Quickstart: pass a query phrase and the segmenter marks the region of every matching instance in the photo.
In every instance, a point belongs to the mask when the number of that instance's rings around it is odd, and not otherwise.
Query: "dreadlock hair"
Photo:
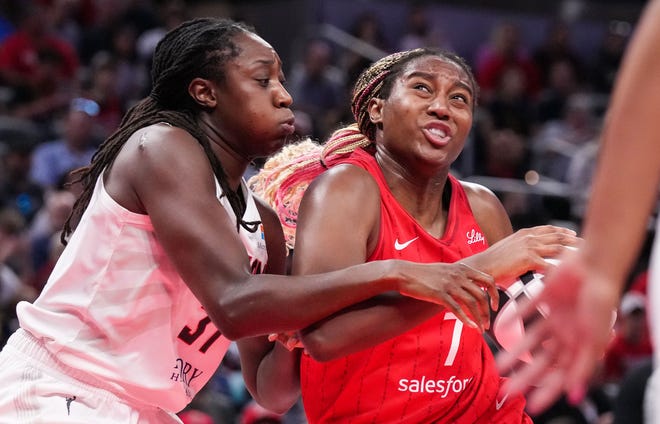
[[[285,145],[280,151],[269,157],[259,172],[248,180],[247,184],[254,193],[266,201],[277,213],[283,228],[287,250],[290,253],[294,247],[295,241],[295,231],[299,205],[305,190],[313,178],[325,170],[318,159],[323,147],[309,138],[305,138],[297,142]]]
[[[166,34],[155,49],[151,74],[153,88],[150,94],[128,110],[117,130],[103,142],[93,156],[90,165],[74,170],[74,182],[82,182],[83,190],[64,226],[61,239],[64,244],[89,203],[95,183],[105,168],[111,165],[122,147],[134,132],[149,125],[165,122],[188,131],[202,146],[214,173],[237,218],[237,229],[241,226],[250,231],[255,231],[258,223],[241,220],[245,207],[243,196],[231,189],[221,163],[212,151],[209,140],[196,122],[200,109],[188,93],[188,86],[192,79],[199,77],[222,83],[224,79],[225,64],[240,54],[240,50],[233,41],[236,35],[247,32],[255,33],[254,29],[244,24],[221,18],[197,18],[183,23]]]
[[[460,67],[468,77],[476,99],[478,90],[478,86],[469,66],[461,57],[449,52],[422,48],[391,54],[379,60],[363,71],[356,81],[352,94],[351,109],[356,122],[335,131],[323,146],[307,138],[295,144],[287,146],[269,158],[260,172],[247,182],[250,187],[276,210],[284,230],[288,249],[293,249],[295,242],[295,228],[299,205],[305,190],[313,179],[358,148],[367,148],[374,143],[377,127],[371,121],[368,114],[369,101],[374,98],[388,99],[394,82],[407,63],[417,58],[425,56],[437,56]]]

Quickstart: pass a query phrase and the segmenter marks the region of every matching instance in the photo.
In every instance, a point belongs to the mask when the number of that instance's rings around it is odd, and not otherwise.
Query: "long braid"
[[[104,141],[92,158],[90,165],[74,171],[74,182],[81,182],[83,190],[65,224],[61,239],[64,244],[79,221],[91,198],[95,183],[105,169],[112,164],[120,150],[132,134],[141,128],[154,124],[165,122],[188,131],[202,146],[214,173],[237,218],[237,230],[241,226],[252,232],[256,230],[258,222],[245,222],[242,218],[245,207],[243,196],[231,188],[221,163],[212,151],[210,142],[197,123],[199,107],[188,94],[187,87],[193,78],[199,77],[222,82],[224,75],[224,64],[241,53],[232,40],[238,33],[255,31],[243,24],[224,19],[208,18],[199,18],[184,23],[167,34],[158,44],[155,51],[152,72],[152,93],[130,109],[123,118],[117,130]]]
[[[368,106],[371,99],[376,98],[388,99],[394,81],[406,64],[415,58],[432,55],[440,57],[456,64],[464,70],[477,97],[477,83],[468,65],[461,57],[449,52],[444,52],[427,49],[415,49],[389,55],[379,60],[366,69],[356,81],[352,94],[351,109],[356,122],[335,131],[323,146],[306,139],[293,145],[286,146],[279,152],[268,159],[260,172],[248,181],[248,185],[271,205],[277,212],[284,229],[287,247],[293,249],[295,238],[295,230],[298,208],[304,192],[313,179],[358,148],[366,148],[374,143],[377,127],[371,122],[368,112]]]

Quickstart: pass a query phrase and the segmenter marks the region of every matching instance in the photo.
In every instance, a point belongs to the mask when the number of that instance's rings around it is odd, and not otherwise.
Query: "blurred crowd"
[[[16,326],[15,305],[19,300],[32,300],[38,295],[62,249],[59,232],[77,197],[78,187],[71,183],[71,171],[89,163],[96,148],[118,125],[125,111],[150,92],[150,62],[153,49],[166,31],[192,16],[184,0],[140,1],[55,0],[0,1],[0,347]],[[598,49],[589,58],[575,52],[570,25],[559,21],[548,27],[542,44],[526,45],[516,24],[504,21],[492,28],[490,37],[466,59],[471,65],[481,89],[472,135],[453,172],[461,178],[484,183],[501,197],[516,228],[551,222],[580,228],[609,93],[634,25],[616,21],[605,29]],[[348,102],[350,88],[362,69],[375,59],[361,50],[342,47],[318,33],[295,41],[303,47],[290,63],[285,63],[288,89],[293,96],[297,135],[322,141],[342,123],[352,121]],[[561,414],[576,423],[632,422],[617,416],[617,405],[644,381],[652,351],[646,327],[646,258],[641,256],[639,266],[631,273],[628,293],[623,298],[616,325],[617,333],[594,381],[593,394],[580,406],[561,405],[535,422],[549,422]],[[242,382],[237,352],[231,349],[214,379],[181,416],[185,423],[305,423],[299,404],[283,417],[268,412],[253,403]],[[410,5],[404,35],[394,42],[385,37],[387,31],[374,13],[359,13],[345,35],[357,45],[369,45],[369,52],[388,52],[425,46],[452,50],[451,44],[431,20],[423,5]]]

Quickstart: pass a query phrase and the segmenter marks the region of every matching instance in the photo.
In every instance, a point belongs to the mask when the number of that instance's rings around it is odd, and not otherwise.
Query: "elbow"
[[[245,320],[241,318],[239,313],[228,305],[220,305],[212,311],[208,311],[209,317],[224,337],[232,341],[255,335],[250,333]]]
[[[301,335],[301,341],[304,346],[306,353],[313,359],[318,362],[327,362],[346,355],[340,345],[339,347],[336,340],[330,340],[317,333],[310,333],[305,335]]]
[[[259,331],[264,322],[268,322],[268,317],[259,316],[263,314],[255,305],[255,300],[238,295],[236,290],[227,290],[216,296],[216,301],[210,305],[204,305],[211,319],[223,336],[230,340],[235,341],[240,339],[261,335],[264,333]]]

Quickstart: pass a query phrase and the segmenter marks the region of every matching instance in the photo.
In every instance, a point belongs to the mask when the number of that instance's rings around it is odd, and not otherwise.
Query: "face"
[[[224,142],[246,159],[251,160],[258,157],[265,157],[278,150],[294,130],[294,116],[289,107],[293,100],[283,86],[284,79],[279,56],[269,44],[259,37],[252,34],[242,33],[233,39],[241,53],[226,64],[226,77],[217,89],[217,106],[214,113],[215,123],[219,134]]]
[[[372,121],[382,128],[376,138],[378,151],[392,158],[407,169],[420,169],[422,164],[428,164],[432,169],[447,168],[453,163],[463,149],[466,138],[472,126],[474,94],[468,75],[457,64],[436,56],[425,56],[413,60],[406,65],[394,82],[388,99],[372,99],[369,105],[369,114]]]

